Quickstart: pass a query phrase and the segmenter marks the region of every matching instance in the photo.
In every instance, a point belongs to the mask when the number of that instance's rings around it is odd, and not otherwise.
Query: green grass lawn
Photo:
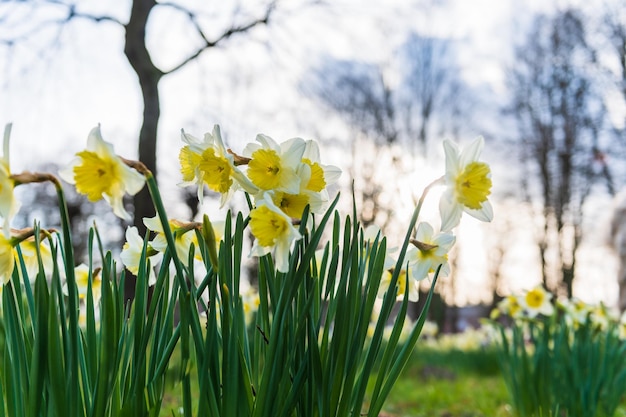
[[[411,359],[390,395],[381,415],[387,417],[506,417],[513,416],[507,405],[507,392],[497,366],[495,352],[488,350],[475,350],[441,349],[423,346],[419,342]],[[180,406],[180,386],[169,386],[166,394],[160,416],[180,415],[177,411]],[[172,378],[178,370],[172,370]]]
[[[513,416],[507,404],[507,391],[498,369],[494,351],[478,350],[438,349],[427,347],[420,347],[418,343],[411,362],[395,386],[384,408],[386,416],[427,417],[498,417]]]

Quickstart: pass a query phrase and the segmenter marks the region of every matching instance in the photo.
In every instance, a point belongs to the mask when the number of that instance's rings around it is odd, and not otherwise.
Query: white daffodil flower
[[[144,240],[140,236],[137,228],[133,226],[127,228],[125,233],[126,241],[120,254],[120,257],[125,267],[133,274],[137,276],[139,273],[139,266],[143,250]],[[155,252],[149,245],[145,255],[151,258],[151,265],[153,266],[160,262],[162,257],[162,252]],[[148,284],[153,286],[156,282],[156,275],[152,267],[149,272]]]
[[[185,186],[198,185],[198,200],[202,203],[204,184],[210,189],[221,194],[220,206],[223,207],[230,199],[235,191],[240,187],[250,194],[255,194],[259,191],[235,164],[233,155],[228,152],[223,142],[219,126],[215,124],[212,133],[205,133],[203,140],[181,131],[182,140],[187,144],[181,150],[179,156],[183,181],[180,185]]]
[[[11,177],[9,158],[9,143],[12,124],[7,124],[4,129],[3,144],[3,154],[0,160],[0,216],[2,217],[3,221],[2,229],[6,238],[9,238],[10,234],[10,223],[13,218],[19,209],[20,205],[19,201],[15,198],[14,193],[15,182]]]
[[[489,165],[478,160],[484,144],[484,139],[479,137],[460,152],[457,145],[450,141],[444,141],[445,160],[446,170],[445,177],[446,191],[442,194],[439,205],[442,220],[441,231],[449,231],[459,224],[462,213],[465,212],[481,221],[490,222],[493,217],[493,209],[487,198],[491,192],[492,182],[490,177],[491,173]]]
[[[270,193],[266,193],[265,198],[257,201],[257,205],[250,213],[250,228],[255,240],[250,253],[251,256],[263,256],[269,253],[273,253],[277,270],[281,272],[287,272],[289,267],[289,255],[293,242],[301,238],[301,234],[293,225],[290,217],[288,216],[273,203]]]
[[[123,198],[126,193],[133,195],[137,193],[144,187],[145,177],[134,169],[128,166],[115,154],[113,146],[102,138],[99,126],[91,130],[87,143],[87,149],[76,154],[75,158],[66,169],[60,171],[60,176],[66,181],[75,185],[78,192],[85,195],[92,203],[104,198],[110,205],[117,216],[126,220],[131,220],[131,215],[124,209]]]
[[[412,242],[414,246],[409,249],[406,255],[409,265],[411,276],[418,281],[423,279],[435,272],[437,268],[441,265],[440,276],[446,276],[450,273],[450,269],[448,261],[448,253],[455,242],[455,236],[449,233],[439,233],[435,234],[431,225],[423,222],[418,225],[415,238]]]
[[[525,312],[531,318],[535,317],[539,314],[549,316],[553,314],[554,308],[551,302],[552,294],[548,292],[541,286],[537,286],[524,294],[519,301]]]
[[[300,193],[301,179],[298,175],[297,171],[302,162],[302,158],[305,148],[305,141],[300,138],[294,138],[279,144],[270,137],[259,133],[255,139],[260,143],[250,143],[244,149],[243,155],[251,159],[248,163],[247,174],[252,183],[260,189],[266,191],[270,190],[296,194]]]
[[[192,243],[195,247],[194,258],[198,260],[202,260],[196,235],[192,230],[183,230],[182,223],[176,220],[169,220],[169,227],[174,235],[176,252],[179,259],[185,263],[188,261],[189,254]],[[143,221],[147,228],[157,234],[149,245],[155,250],[164,253],[167,247],[167,242],[161,222],[158,216],[151,218],[144,218]]]

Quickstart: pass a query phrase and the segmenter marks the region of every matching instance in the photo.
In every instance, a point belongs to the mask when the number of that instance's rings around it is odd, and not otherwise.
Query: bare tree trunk
[[[157,179],[157,162],[156,157],[158,124],[160,116],[160,106],[158,84],[164,73],[153,64],[146,46],[145,39],[145,33],[148,17],[152,9],[157,3],[153,0],[133,0],[129,22],[125,26],[126,31],[124,52],[128,60],[138,77],[141,89],[144,104],[142,125],[140,130],[138,155],[140,161],[144,163]],[[145,233],[146,229],[143,223],[143,217],[153,217],[155,213],[148,190],[145,188],[134,197],[134,224],[138,229],[141,236]]]

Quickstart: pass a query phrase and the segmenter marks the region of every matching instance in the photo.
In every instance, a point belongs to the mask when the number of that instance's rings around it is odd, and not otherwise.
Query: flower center
[[[477,210],[481,208],[481,204],[486,201],[488,196],[491,192],[492,182],[490,178],[490,168],[486,163],[478,162],[472,162],[466,166],[462,173],[456,179],[456,193],[458,202],[471,209]]]
[[[538,309],[543,303],[545,298],[543,293],[541,291],[537,290],[530,290],[526,295],[526,302],[528,306],[529,307],[533,309]]]
[[[224,193],[228,192],[233,182],[231,178],[232,169],[230,163],[226,158],[215,155],[215,150],[212,148],[208,148],[202,153],[202,157],[199,164],[199,168],[203,174],[203,179],[210,189],[217,192]]]
[[[113,195],[112,189],[122,182],[122,177],[114,160],[106,158],[102,158],[95,153],[90,151],[83,151],[76,154],[82,159],[83,163],[74,167],[74,171],[77,191],[82,194],[86,195],[91,202],[95,202],[102,198],[103,194]]]
[[[309,202],[308,196],[304,194],[290,194],[282,192],[276,192],[272,199],[274,203],[278,207],[287,215],[292,218],[301,218],[303,213],[306,206]]]
[[[275,241],[282,236],[288,231],[289,225],[287,221],[284,217],[265,206],[261,206],[251,211],[250,216],[250,225],[251,231],[258,241],[260,245],[266,247],[274,245]]]
[[[248,165],[248,175],[251,181],[257,186],[262,189],[268,190],[278,188],[280,184],[281,164],[280,156],[273,150],[263,149],[259,149],[252,154],[252,158]]]

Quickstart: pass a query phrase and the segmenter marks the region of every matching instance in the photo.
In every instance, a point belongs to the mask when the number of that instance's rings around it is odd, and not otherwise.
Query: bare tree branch
[[[227,39],[236,34],[246,32],[257,26],[268,24],[272,13],[275,9],[276,1],[272,1],[267,7],[264,15],[260,18],[251,21],[243,25],[235,26],[230,27],[214,40],[210,40],[203,31],[199,23],[196,14],[177,4],[169,2],[162,3],[158,3],[159,6],[166,6],[174,8],[186,14],[196,30],[198,34],[203,40],[203,45],[177,65],[167,71],[163,71],[164,75],[172,73],[182,68],[202,54],[206,50],[216,46]]]

